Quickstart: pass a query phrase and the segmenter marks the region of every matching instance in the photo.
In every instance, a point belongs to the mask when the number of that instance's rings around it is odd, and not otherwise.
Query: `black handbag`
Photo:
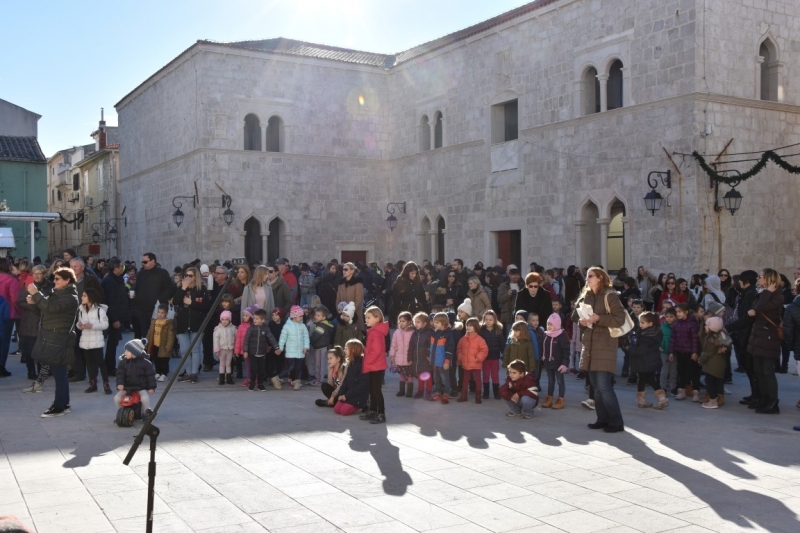
[[[62,366],[74,363],[74,350],[76,338],[75,325],[75,319],[68,333],[48,331],[42,328],[40,319],[40,325],[32,352],[32,356],[35,361],[43,365],[54,366]]]

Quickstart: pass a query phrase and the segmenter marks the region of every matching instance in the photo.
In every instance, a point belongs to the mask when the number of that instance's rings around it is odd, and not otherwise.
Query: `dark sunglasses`
[[[276,273],[276,270],[272,269],[267,269],[267,272],[270,273]]]
[[[539,285],[534,284],[530,284],[526,286],[529,288],[534,288],[538,289],[539,287]]]
[[[193,274],[188,274],[184,275],[184,278],[193,278],[196,276]]]

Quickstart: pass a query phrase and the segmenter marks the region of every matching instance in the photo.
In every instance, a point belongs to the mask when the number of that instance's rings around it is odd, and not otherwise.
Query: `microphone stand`
[[[211,309],[207,314],[199,329],[195,334],[190,344],[186,349],[178,367],[160,397],[150,415],[145,421],[139,433],[134,438],[134,442],[123,462],[125,466],[129,465],[146,435],[150,438],[150,460],[148,466],[148,485],[146,533],[153,533],[153,513],[155,490],[156,466],[156,460],[155,456],[157,440],[160,433],[159,428],[152,424],[160,408],[163,403],[196,344],[201,338],[228,287],[232,280],[230,274],[215,300]]]

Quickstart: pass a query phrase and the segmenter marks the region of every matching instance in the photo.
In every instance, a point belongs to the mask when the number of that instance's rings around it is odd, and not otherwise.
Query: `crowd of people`
[[[690,400],[709,410],[725,406],[726,387],[736,372],[745,373],[751,392],[739,402],[759,414],[780,413],[776,373],[788,373],[791,353],[800,359],[800,269],[794,272],[794,282],[772,269],[746,270],[732,277],[725,268],[714,275],[696,274],[684,279],[667,272],[656,277],[641,265],[633,278],[622,267],[613,278],[601,267],[546,269],[533,262],[525,276],[516,265],[484,267],[479,261],[471,270],[460,260],[387,263],[383,269],[375,263],[291,263],[284,257],[265,265],[193,261],[166,271],[153,253],[145,253],[140,262],[80,257],[71,249],[48,265],[0,258],[0,377],[11,376],[6,365],[13,337],[32,384],[24,392],[41,392],[50,374],[55,380],[55,400],[42,417],[60,416],[69,412],[69,382],[88,382],[86,393],[117,391],[117,405],[125,392],[140,391],[144,409],[159,382],[169,380],[171,360],[191,350],[179,380],[196,384],[204,373],[216,372],[219,386],[240,385],[250,391],[315,386],[325,395],[315,403],[377,424],[387,421],[382,390],[387,370],[400,376],[397,396],[441,403],[505,399],[509,417],[531,418],[540,398],[540,382],[545,375],[547,386],[541,408],[565,409],[565,375],[584,380],[588,397],[579,404],[596,412],[597,420],[588,427],[614,433],[625,429],[614,387],[618,352],[624,353],[621,376],[637,388],[637,406],[662,410],[673,400]],[[118,348],[125,330],[134,334],[119,357]],[[653,390],[655,403],[647,399],[647,387]]]

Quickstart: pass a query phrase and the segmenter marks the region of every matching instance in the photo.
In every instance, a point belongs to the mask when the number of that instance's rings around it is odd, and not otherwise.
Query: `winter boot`
[[[271,382],[276,390],[281,390],[282,386],[282,384],[280,378],[276,375],[271,378]]]
[[[696,390],[692,392],[692,401],[696,403],[700,402],[700,392],[697,390]]]
[[[717,401],[718,406],[720,407],[724,406],[725,402],[725,398],[724,394],[718,394]]]
[[[707,409],[717,409],[718,407],[718,403],[717,399],[709,399],[709,401],[705,403],[704,403],[700,406]]]
[[[637,392],[636,394],[637,396],[637,403],[639,408],[649,408],[654,405],[646,399],[646,391]]]
[[[701,404],[703,404],[707,403],[710,399],[710,396],[707,392],[703,398],[702,397]]]
[[[564,409],[565,407],[565,403],[563,397],[559,397],[554,404],[553,403],[552,409],[557,410]]]
[[[97,391],[97,384],[96,380],[92,379],[94,380],[90,380],[90,384],[88,388],[83,392],[87,393],[92,393]]]
[[[407,398],[412,398],[414,394],[414,386],[413,382],[408,382],[406,387],[405,396]]]
[[[494,384],[492,385],[493,395],[494,399],[498,400],[501,399],[500,392],[499,393],[500,388],[500,384]]]
[[[551,408],[553,405],[553,397],[548,395],[545,400],[543,404],[542,403],[542,408]]]
[[[676,401],[677,400],[683,400],[687,398],[686,391],[687,393],[686,389],[680,388],[678,388],[677,393],[675,396]]]
[[[293,386],[293,390],[298,391],[301,389],[302,383],[302,382],[299,376],[294,382]]]
[[[482,402],[482,397],[481,392],[476,386],[475,395],[475,403],[477,404],[481,404]]]
[[[461,390],[460,394],[457,400],[456,401],[460,403],[462,402],[466,402],[468,399],[468,384],[465,383]]]
[[[226,383],[233,386],[234,382],[232,373],[226,373],[225,378],[226,376]]]
[[[220,373],[219,376],[218,384],[220,385],[224,385],[225,383],[225,374]]]
[[[667,398],[666,393],[663,389],[655,391],[655,396],[658,402],[653,408],[660,410],[668,406],[669,402]]]
[[[104,381],[106,382],[103,382],[103,387],[104,393],[108,395],[112,394],[112,390],[111,389],[108,381]]]
[[[386,423],[386,419],[385,414],[381,413],[380,414],[376,414],[376,416],[371,420],[370,421],[371,424],[384,424]]]
[[[406,382],[402,381],[399,384],[399,390],[397,394],[396,395],[397,397],[401,397],[405,396],[406,386]]]
[[[687,397],[691,395],[693,395],[694,390],[692,385],[691,384],[687,384],[685,387],[685,393]]]
[[[447,394],[442,394],[441,399],[441,403],[444,404],[448,404],[449,402],[449,397],[451,397]]]
[[[359,414],[359,419],[362,420],[368,421],[373,420],[377,416],[377,412],[373,411],[369,411],[365,413],[360,415]]]
[[[778,405],[778,400],[770,400],[767,405],[762,408],[756,409],[755,413],[762,414],[781,414]]]
[[[483,399],[488,399],[489,397],[489,383],[484,383],[483,386]]]
[[[425,394],[425,382],[420,381],[419,384],[418,382],[419,387],[418,391],[413,396],[414,399],[419,399],[423,397],[424,395],[427,399],[427,397]]]

